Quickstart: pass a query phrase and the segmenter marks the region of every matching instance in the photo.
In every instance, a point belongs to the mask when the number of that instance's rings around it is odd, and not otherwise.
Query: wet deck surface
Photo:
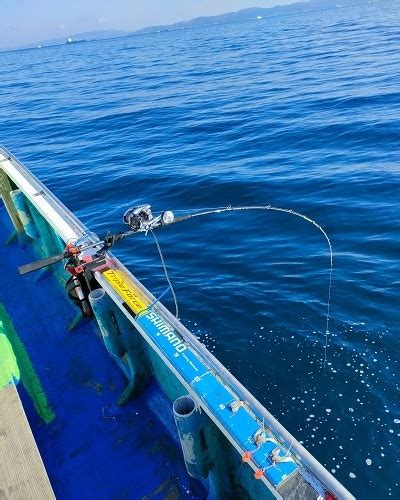
[[[14,500],[21,499],[44,500],[55,499],[54,494],[24,411],[16,388],[14,384],[10,384],[0,389],[0,498]]]

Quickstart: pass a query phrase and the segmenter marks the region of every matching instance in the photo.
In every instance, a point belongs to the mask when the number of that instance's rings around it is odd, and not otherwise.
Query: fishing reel
[[[123,222],[129,226],[135,232],[147,232],[163,225],[171,224],[174,220],[174,215],[171,211],[167,211],[155,217],[153,216],[150,205],[146,204],[130,208],[123,214]]]

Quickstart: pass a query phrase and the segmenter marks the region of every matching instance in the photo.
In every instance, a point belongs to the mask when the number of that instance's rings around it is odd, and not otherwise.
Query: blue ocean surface
[[[38,49],[0,53],[0,142],[27,165],[73,211],[99,235],[122,228],[121,214],[131,205],[150,203],[155,211],[170,209],[179,214],[198,208],[249,205],[272,205],[300,212],[320,224],[330,237],[334,255],[326,370],[323,366],[329,277],[329,247],[321,232],[312,224],[289,213],[265,212],[230,213],[195,219],[161,230],[158,235],[178,298],[181,319],[297,438],[359,499],[399,497],[400,441],[399,375],[400,343],[400,4],[381,2],[374,4],[238,23]],[[152,236],[141,235],[122,242],[114,252],[153,293],[160,294],[167,287]],[[172,298],[166,296],[163,300],[173,311]]]

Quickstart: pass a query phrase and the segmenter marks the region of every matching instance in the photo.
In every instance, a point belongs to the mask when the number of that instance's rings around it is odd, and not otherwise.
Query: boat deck
[[[84,321],[71,331],[67,331],[78,310],[66,299],[63,289],[52,273],[20,276],[17,267],[36,258],[29,248],[15,242],[5,244],[12,230],[6,210],[0,200],[0,301],[11,320],[8,325],[9,339],[18,363],[21,381],[16,386],[55,495],[62,499],[76,498],[78,490],[80,498],[205,498],[204,492],[199,484],[189,481],[176,432],[170,402],[155,383],[150,383],[144,394],[121,408],[115,402],[125,387],[125,381],[101,343],[94,321]],[[8,471],[9,481],[17,481],[17,487],[22,489],[23,475],[15,472],[13,465],[17,459],[25,463],[29,458],[29,451],[24,447],[20,454],[1,456],[0,477]],[[3,426],[15,422],[11,407],[3,405],[0,416]],[[13,391],[11,384],[5,388],[7,394]],[[33,488],[27,498],[33,498]],[[40,498],[49,498],[41,493]]]
[[[54,494],[24,411],[15,385],[11,383],[0,390],[0,497],[4,499],[20,499],[29,498],[33,500],[47,500],[55,498]]]

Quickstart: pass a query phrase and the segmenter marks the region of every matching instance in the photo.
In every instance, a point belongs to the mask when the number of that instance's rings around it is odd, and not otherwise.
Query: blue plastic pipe
[[[128,380],[128,385],[121,395],[118,400],[118,404],[122,405],[130,399],[143,388],[148,378],[148,370],[146,362],[146,358],[139,335],[132,325],[119,310],[112,300],[101,287],[92,291],[89,295],[89,299],[92,309],[100,330],[103,341],[108,352],[124,373]]]
[[[20,220],[23,226],[26,235],[33,239],[39,238],[39,234],[36,227],[31,215],[27,202],[26,197],[20,189],[16,189],[10,193],[12,201],[17,211]]]
[[[52,235],[52,228],[43,216],[39,212],[33,204],[28,200],[26,200],[27,205],[30,213],[40,237],[40,245],[46,257],[58,254],[60,250],[55,240]]]
[[[205,428],[208,424],[207,417],[203,411],[202,413],[191,396],[187,395],[176,399],[173,404],[173,413],[180,440],[181,445],[187,470],[190,476],[200,480],[206,478],[209,472],[210,466],[208,462],[207,449],[204,432]]]

